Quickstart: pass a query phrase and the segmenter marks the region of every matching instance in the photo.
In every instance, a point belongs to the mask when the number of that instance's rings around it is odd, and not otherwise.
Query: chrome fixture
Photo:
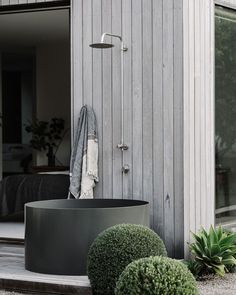
[[[124,60],[123,53],[127,51],[128,49],[124,44],[121,36],[109,33],[103,33],[101,37],[101,39],[100,43],[94,43],[89,45],[90,47],[98,49],[105,49],[114,47],[114,44],[110,43],[107,43],[103,40],[105,40],[105,36],[109,36],[112,37],[117,38],[120,40],[121,44],[121,49],[120,47],[121,53],[121,106],[122,112],[121,117],[122,115],[121,122],[121,141],[117,146],[122,152],[128,149],[128,147],[124,142]]]
[[[124,164],[124,166],[122,168],[122,173],[127,174],[130,170],[130,168],[128,164]]]

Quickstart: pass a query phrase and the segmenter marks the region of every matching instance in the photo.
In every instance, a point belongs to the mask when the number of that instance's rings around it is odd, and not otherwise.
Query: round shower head
[[[99,43],[94,43],[89,45],[90,47],[99,49],[103,49],[110,48],[114,47],[114,45],[109,43],[101,42]]]

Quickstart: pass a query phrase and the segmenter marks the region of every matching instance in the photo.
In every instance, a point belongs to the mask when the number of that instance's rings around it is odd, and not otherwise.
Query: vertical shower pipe
[[[104,42],[105,36],[107,36],[114,37],[119,39],[121,43],[121,142],[116,146],[123,151],[128,149],[128,147],[124,142],[124,56],[123,54],[129,49],[125,46],[124,45],[123,40],[121,36],[109,33],[103,33],[101,39],[101,44],[107,44]]]
[[[121,43],[121,49],[120,47],[121,53],[121,141],[117,146],[122,152],[122,164],[123,162],[123,151],[127,150],[128,146],[124,143],[124,55],[123,57],[124,52],[128,50],[128,49],[124,44],[121,36],[109,33],[103,33],[101,37],[101,39],[100,43],[93,43],[89,45],[90,47],[100,49],[102,49],[111,48],[115,46],[111,43],[107,43],[104,41],[106,36],[114,37],[119,39]],[[128,173],[130,169],[128,164],[123,164],[122,171],[124,173]]]
[[[124,52],[127,51],[127,48],[124,47],[124,44],[122,38],[121,40],[121,111],[122,109],[121,118],[121,125],[122,123],[121,130],[121,144],[116,147],[121,148],[122,152],[123,151],[128,149],[128,147],[124,142]]]

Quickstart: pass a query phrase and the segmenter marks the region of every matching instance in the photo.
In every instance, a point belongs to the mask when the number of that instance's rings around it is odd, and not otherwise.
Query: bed
[[[57,175],[45,174],[34,174],[30,175],[17,175],[9,176],[3,179],[0,183],[0,221],[19,220],[23,220],[24,216],[24,204],[28,202],[43,200],[58,199],[66,199],[68,194],[69,184],[69,175],[55,174]]]

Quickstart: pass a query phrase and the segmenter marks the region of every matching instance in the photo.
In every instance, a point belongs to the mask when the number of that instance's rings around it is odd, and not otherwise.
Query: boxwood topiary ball
[[[88,263],[87,265],[88,275],[94,294],[110,295],[114,293],[116,282],[122,272],[129,263],[139,258],[157,255],[167,256],[167,254],[165,246],[163,242],[155,232],[148,228],[140,225],[126,224],[121,224],[109,228],[101,233],[95,240],[91,246],[88,255]]]
[[[129,264],[120,276],[115,289],[115,295],[174,295],[178,294],[185,295],[197,295],[199,294],[194,277],[184,264],[176,260],[165,257],[157,256],[155,257],[142,258]]]

